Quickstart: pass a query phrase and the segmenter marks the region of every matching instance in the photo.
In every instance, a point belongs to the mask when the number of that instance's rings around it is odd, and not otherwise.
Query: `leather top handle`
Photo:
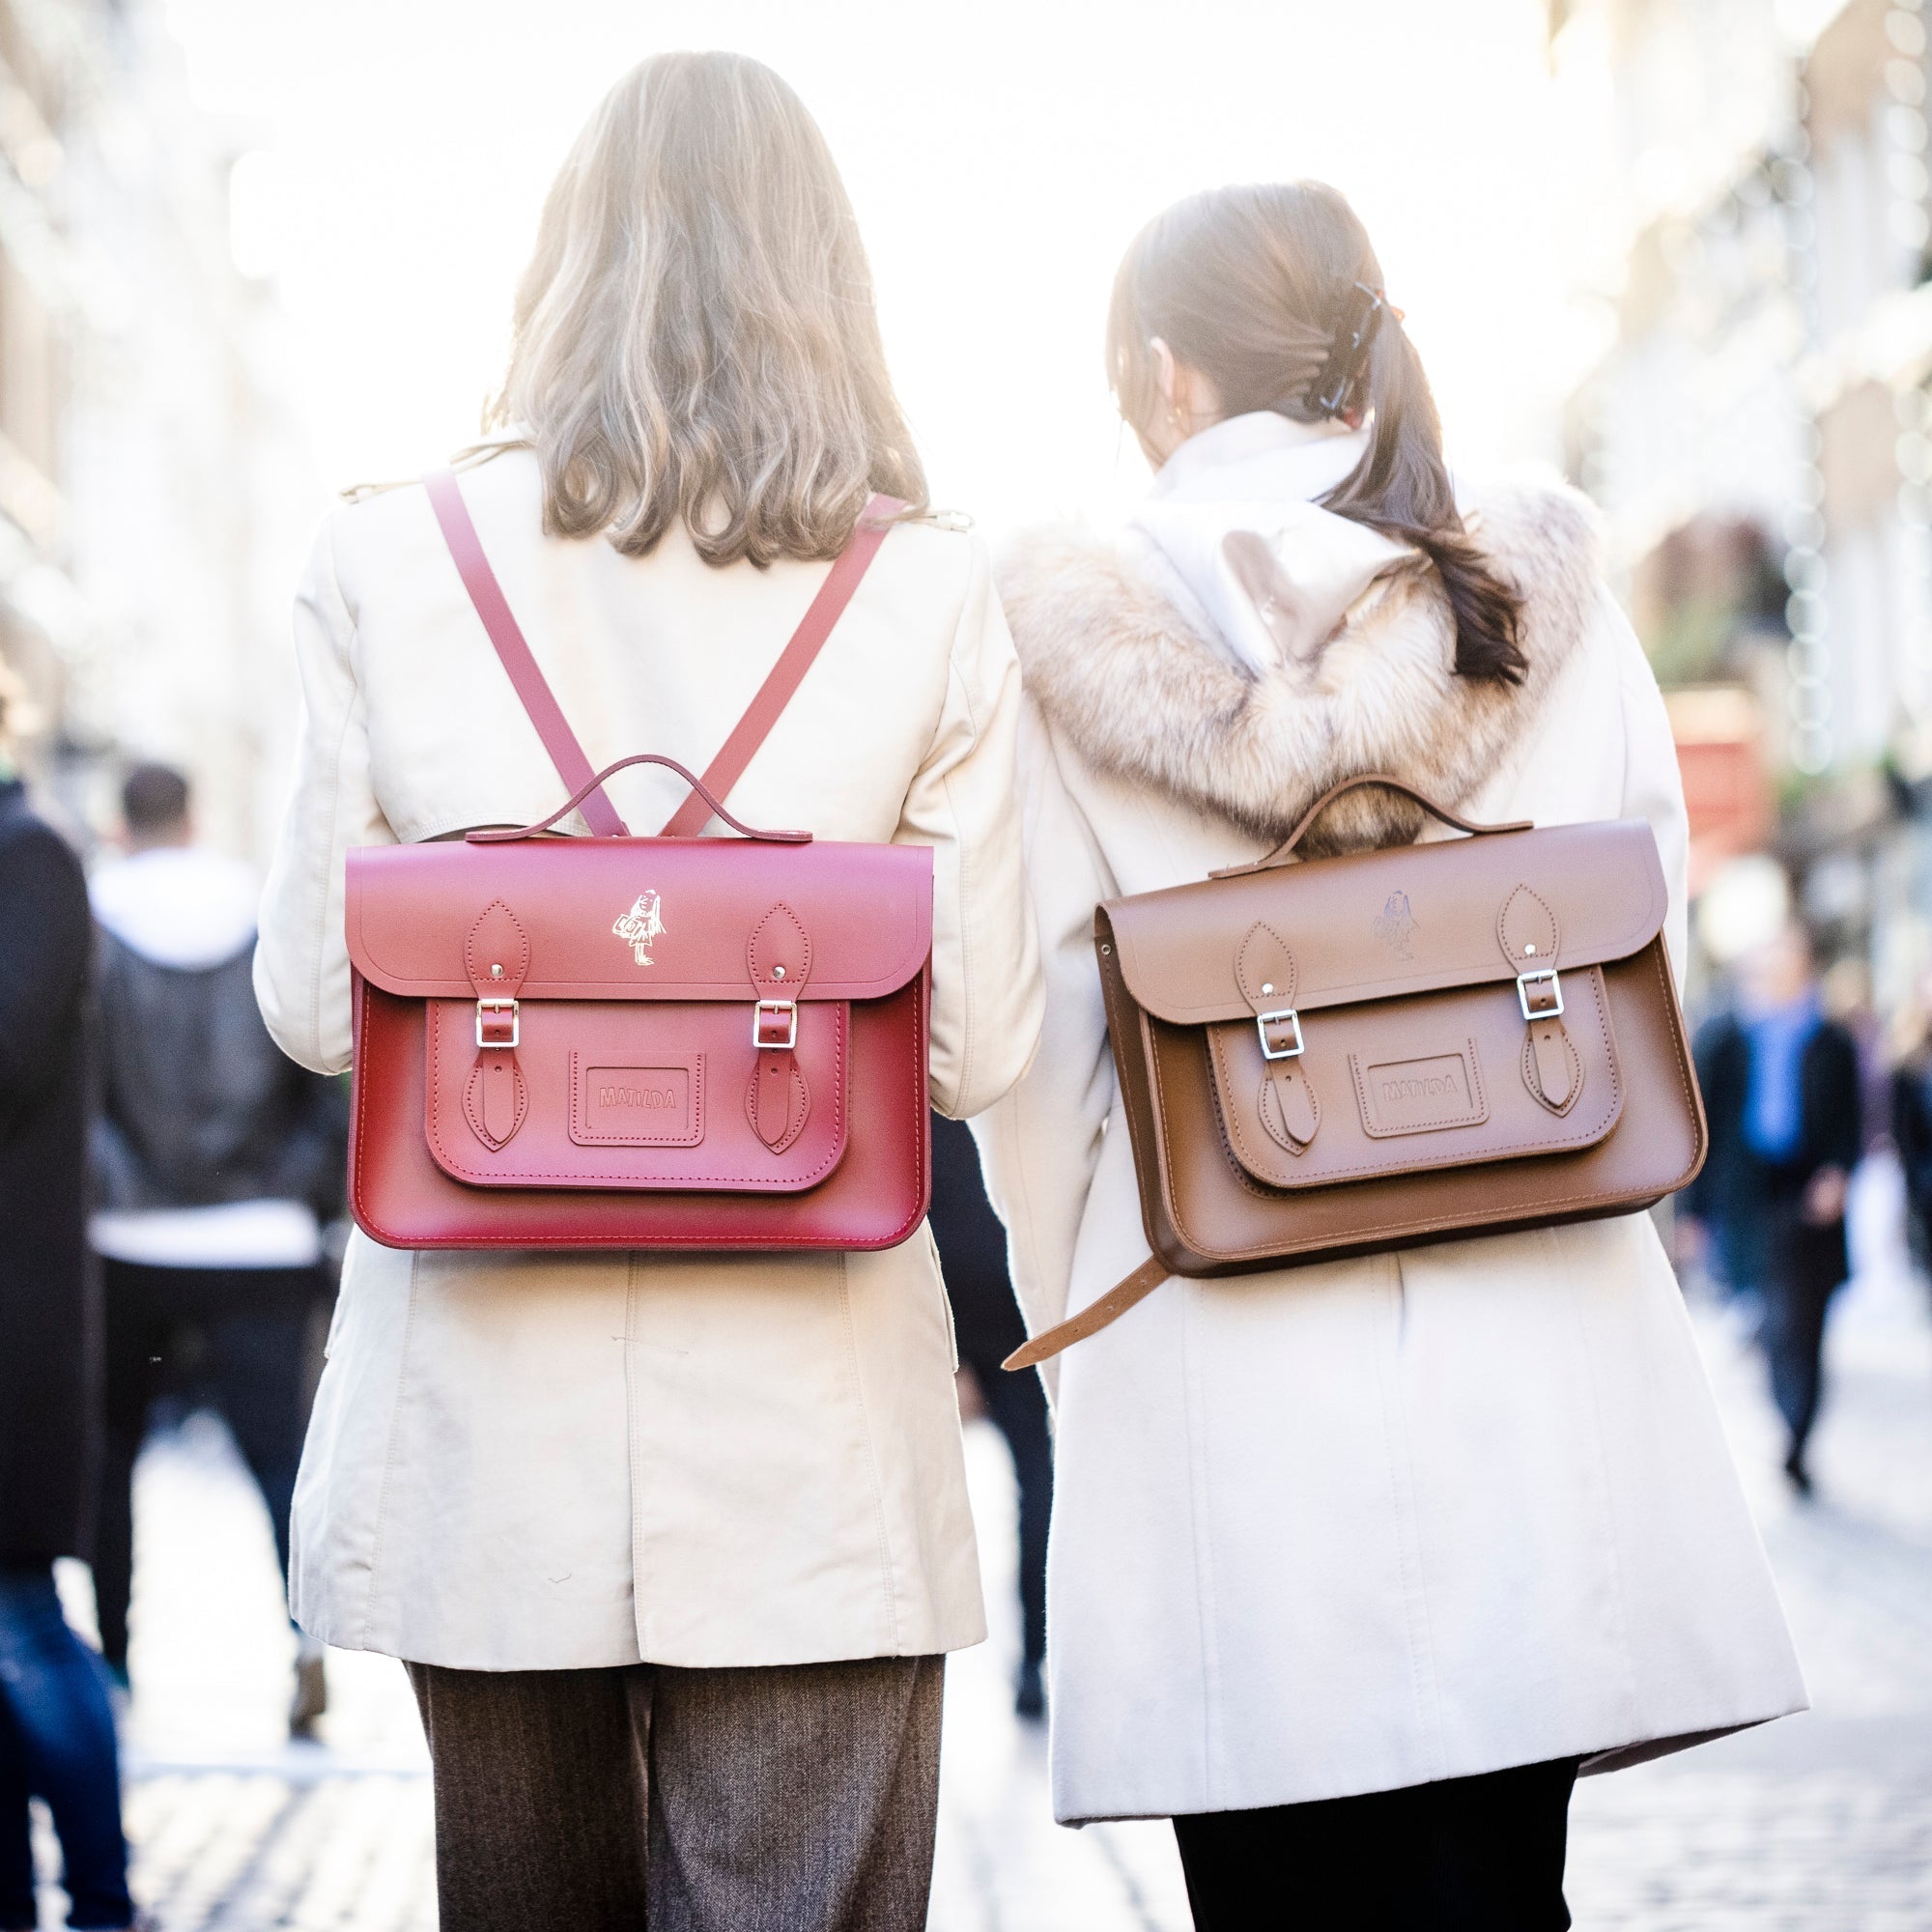
[[[1336,783],[1316,800],[1280,844],[1256,861],[1211,871],[1208,876],[1216,879],[1244,875],[1276,866],[1290,857],[1317,818],[1337,799],[1356,789],[1375,785],[1400,792],[1441,822],[1475,837],[1532,830],[1534,821],[1525,820],[1497,823],[1476,823],[1440,805],[1404,780],[1385,774],[1363,774]]]
[[[615,761],[588,778],[565,803],[545,819],[524,827],[471,831],[466,836],[469,843],[510,842],[543,835],[600,789],[606,780],[627,767],[651,763],[668,769],[686,781],[707,809],[737,834],[753,840],[798,845],[811,842],[813,836],[810,831],[759,829],[749,826],[733,815],[712,793],[703,781],[678,761],[662,753],[637,753]],[[615,837],[628,837],[620,824]]]

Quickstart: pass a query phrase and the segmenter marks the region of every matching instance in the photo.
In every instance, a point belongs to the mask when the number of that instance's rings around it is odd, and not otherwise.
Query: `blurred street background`
[[[1932,221],[1927,15],[1906,0],[1400,0],[1038,7],[988,0],[962,16],[878,6],[552,0],[0,0],[0,650],[39,721],[22,757],[37,804],[94,863],[112,857],[122,780],[137,760],[164,760],[192,779],[202,840],[259,866],[280,812],[297,713],[287,603],[314,525],[344,486],[414,473],[468,440],[503,359],[510,296],[546,185],[579,121],[623,68],[663,45],[731,44],[778,66],[818,114],[850,185],[877,272],[887,348],[941,501],[970,510],[990,535],[1061,512],[1105,519],[1146,483],[1102,383],[1099,332],[1113,263],[1140,221],[1179,193],[1228,180],[1321,175],[1356,201],[1438,387],[1453,460],[1472,470],[1527,460],[1560,468],[1602,506],[1613,579],[1665,688],[1692,816],[1693,1021],[1726,1008],[1736,962],[1790,909],[1813,935],[1825,1007],[1858,1040],[1868,1104],[1851,1211],[1854,1279],[1833,1301],[1808,1498],[1785,1480],[1753,1307],[1686,1251],[1686,1292],[1811,1679],[1812,1715],[1578,1790],[1571,1894],[1581,1927],[1932,1927],[1932,1354],[1919,1156],[1893,1129],[1932,1068]],[[431,1926],[428,1787],[412,1707],[392,1662],[329,1654],[329,1706],[308,1740],[286,1742],[293,1642],[263,1504],[219,1421],[171,1414],[140,1459],[126,1763],[138,1894],[164,1929]],[[1013,1719],[1012,1474],[999,1436],[975,1421],[971,1461],[996,1638],[952,1669],[935,1927],[1176,1928],[1188,1922],[1170,1835],[1154,1823],[1063,1833],[1049,1822],[1041,1728]],[[71,1620],[93,1628],[88,1574],[61,1574]]]

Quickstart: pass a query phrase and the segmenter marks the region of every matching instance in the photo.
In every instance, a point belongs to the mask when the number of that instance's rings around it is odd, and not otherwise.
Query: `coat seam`
[[[1593,1459],[1601,1488],[1603,1505],[1609,1531],[1609,1553],[1614,1584],[1614,1605],[1617,1624],[1617,1646],[1624,1672],[1624,1691],[1632,1728],[1641,1728],[1636,1716],[1641,1706],[1635,1661],[1632,1646],[1628,1585],[1623,1563],[1622,1540],[1606,1446],[1607,1433],[1594,1346],[1579,1304],[1576,1272],[1564,1266],[1560,1235],[1556,1229],[1544,1229],[1543,1234],[1557,1273],[1565,1282],[1566,1299],[1579,1338],[1590,1394],[1594,1426]]]
[[[643,1530],[638,1445],[637,1305],[640,1290],[638,1253],[633,1249],[627,1258],[624,1354],[626,1400],[626,1454],[631,1523],[632,1627],[640,1661],[648,1661],[640,1582]]]
[[[962,1107],[970,1094],[977,1028],[975,1011],[977,978],[973,962],[976,951],[968,908],[973,890],[969,882],[973,862],[967,843],[959,838],[960,815],[953,801],[951,775],[941,780],[941,789],[953,822],[957,873],[955,910],[960,940],[961,1022],[959,1066],[952,1100],[956,1109]]]
[[[359,1647],[368,1650],[375,1618],[375,1602],[387,1522],[391,1482],[394,1469],[396,1439],[409,1388],[413,1330],[417,1311],[419,1253],[411,1253],[408,1296],[398,1370],[384,1449],[383,1472],[370,1548],[370,1573],[364,1600]]]
[[[323,1030],[322,1015],[327,906],[339,851],[346,851],[341,833],[339,810],[343,748],[352,729],[360,690],[353,659],[353,645],[356,625],[351,616],[349,639],[343,645],[342,659],[349,685],[349,697],[338,727],[328,766],[327,800],[327,846],[321,871],[321,929],[314,931],[309,1008],[309,1043],[316,1059],[322,1058]],[[327,524],[329,584],[347,616],[349,608],[342,594],[335,557],[333,518]]]
[[[891,1633],[891,1655],[903,1655],[903,1645],[897,1585],[876,1454],[874,1449],[872,1420],[859,1360],[856,1328],[851,1302],[848,1256],[839,1252],[839,1298],[846,1330],[848,1364],[854,1397],[860,1412],[865,1459],[870,1485],[881,1577]]]
[[[1179,1344],[1186,1413],[1184,1436],[1188,1464],[1188,1504],[1195,1557],[1195,1605],[1198,1622],[1202,1686],[1203,1809],[1218,1810],[1216,1771],[1218,1747],[1219,1660],[1214,1638],[1215,1629],[1212,1543],[1201,1498],[1206,1454],[1204,1435],[1198,1424],[1198,1389],[1194,1350],[1189,1347],[1196,1304],[1194,1293],[1181,1294]]]
[[[1395,1350],[1383,1353],[1384,1373],[1383,1435],[1388,1460],[1398,1569],[1402,1581],[1405,1625],[1407,1629],[1411,1689],[1419,1719],[1430,1729],[1425,1753],[1435,1777],[1444,1775],[1439,1674],[1435,1665],[1426,1573],[1420,1550],[1410,1551],[1417,1512],[1416,1472],[1401,1385],[1402,1343],[1399,1334]],[[1406,1302],[1406,1290],[1399,1257],[1390,1257],[1388,1273],[1397,1293]]]
[[[969,885],[971,858],[967,843],[958,836],[962,820],[953,799],[952,770],[940,774],[940,790],[952,822],[957,874],[954,894],[960,952],[961,1019],[959,1065],[950,1112],[961,1108],[968,1094],[975,1037],[974,994],[977,981],[969,963],[973,943],[966,910],[972,894]],[[972,601],[978,561],[969,548],[968,573],[947,655],[939,717],[934,728],[935,742],[943,726],[952,691],[956,683],[968,728],[967,758],[979,750],[982,735],[970,684],[958,666],[959,640]]]

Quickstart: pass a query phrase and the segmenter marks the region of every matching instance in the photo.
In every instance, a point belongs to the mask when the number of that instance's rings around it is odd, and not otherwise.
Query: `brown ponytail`
[[[1160,398],[1151,343],[1155,337],[1212,382],[1229,415],[1266,410],[1309,423],[1332,414],[1317,398],[1335,374],[1338,338],[1344,350],[1363,318],[1364,291],[1380,291],[1382,274],[1362,224],[1340,193],[1321,183],[1226,187],[1199,194],[1165,211],[1135,237],[1116,277],[1107,330],[1108,371],[1118,405],[1129,424],[1144,427],[1158,419]],[[1520,599],[1464,530],[1442,454],[1439,419],[1421,362],[1393,311],[1383,308],[1343,387],[1344,411],[1370,423],[1370,447],[1355,470],[1322,499],[1324,507],[1416,548],[1435,565],[1449,600],[1456,630],[1455,670],[1465,677],[1518,683],[1528,667],[1519,644]]]

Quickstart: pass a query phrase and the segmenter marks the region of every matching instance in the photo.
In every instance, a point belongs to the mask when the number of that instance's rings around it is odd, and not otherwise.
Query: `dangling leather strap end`
[[[1010,1373],[1035,1367],[1112,1324],[1160,1286],[1172,1271],[1156,1258],[1151,1257],[1112,1289],[1073,1316],[1033,1337],[1005,1360],[1002,1368]]]

